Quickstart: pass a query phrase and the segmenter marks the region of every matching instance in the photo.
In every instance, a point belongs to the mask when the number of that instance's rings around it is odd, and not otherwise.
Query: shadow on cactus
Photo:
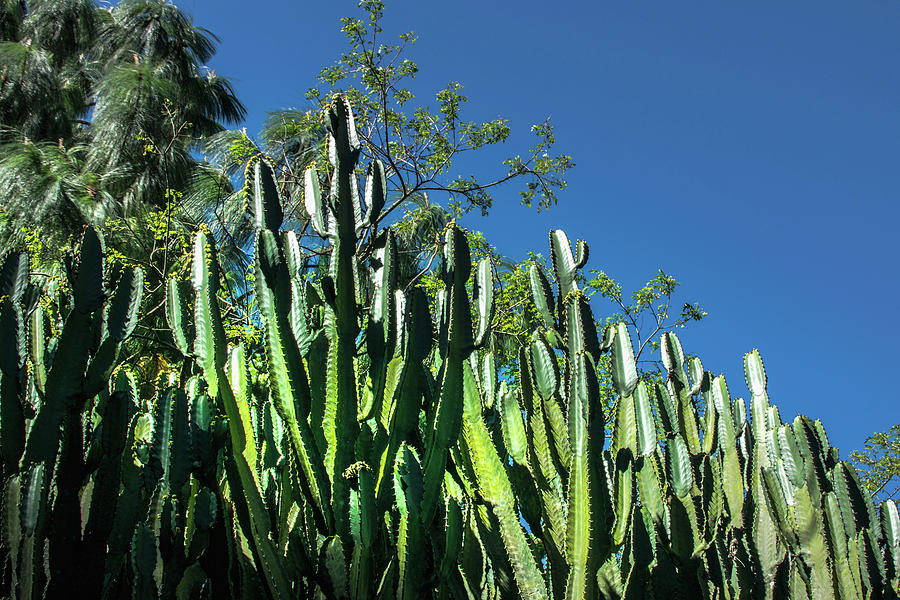
[[[767,395],[765,369],[756,350],[743,359],[750,407],[694,357],[687,359],[676,335],[666,332],[660,346],[666,373],[658,382],[640,377],[628,328],[622,323],[599,329],[577,275],[589,256],[585,242],[572,246],[563,231],[551,231],[552,274],[534,266],[529,280],[542,323],[518,350],[518,379],[499,378],[491,351],[495,269],[488,258],[473,265],[466,234],[452,222],[443,233],[439,270],[442,287],[431,297],[420,287],[398,288],[395,234],[377,227],[387,185],[384,165],[369,164],[362,194],[356,177],[360,149],[349,104],[338,96],[325,113],[332,173],[306,172],[305,205],[313,228],[327,245],[328,273],[316,282],[304,276],[306,260],[295,231],[282,231],[283,212],[271,170],[264,161],[254,161],[247,173],[254,226],[254,293],[263,332],[261,349],[228,346],[223,325],[215,239],[201,231],[195,238],[190,281],[169,280],[165,313],[183,364],[154,383],[154,393],[142,398],[130,366],[119,357],[141,308],[141,271],[104,272],[103,240],[92,229],[85,232],[78,261],[70,261],[70,293],[51,314],[33,284],[24,253],[5,257],[0,275],[0,466],[3,478],[2,593],[25,598],[72,595],[107,598],[504,598],[896,598],[900,587],[900,520],[893,501],[876,507],[819,423],[802,416],[785,425]],[[595,364],[608,360],[618,401],[609,433],[603,417]]]

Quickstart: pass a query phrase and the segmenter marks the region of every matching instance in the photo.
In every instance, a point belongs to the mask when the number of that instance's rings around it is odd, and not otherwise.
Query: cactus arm
[[[251,161],[247,168],[245,177],[251,198],[251,213],[253,217],[254,227],[258,230],[267,229],[277,234],[282,224],[284,215],[278,191],[271,167],[263,159],[259,158]]]
[[[569,441],[572,453],[569,469],[567,500],[568,505],[566,557],[569,564],[569,575],[566,586],[566,599],[571,600],[592,597],[587,585],[594,579],[588,567],[591,533],[591,493],[597,494],[590,476],[588,428],[590,395],[588,389],[588,377],[591,372],[586,354],[580,353],[569,358],[571,369],[568,394],[569,401],[568,420]]]
[[[445,500],[445,527],[444,548],[438,568],[438,573],[441,583],[439,587],[439,600],[447,599],[450,595],[465,597],[465,592],[462,588],[462,582],[459,576],[458,565],[463,544],[464,530],[464,519],[462,510],[455,499],[448,496]]]
[[[707,404],[705,408],[704,419],[702,447],[701,449],[703,454],[710,455],[716,447],[717,433],[717,412],[715,404]]]
[[[495,307],[494,302],[494,268],[490,258],[485,256],[478,264],[476,271],[476,284],[474,290],[474,298],[478,317],[474,345],[479,348],[485,346],[494,314]]]
[[[745,494],[744,485],[737,449],[732,445],[724,450],[721,456],[722,466],[722,480],[723,488],[730,518],[730,527],[734,529],[743,529],[743,518]]]
[[[381,161],[376,159],[370,162],[368,169],[365,190],[365,195],[366,213],[364,221],[366,225],[376,225],[386,201],[387,185],[384,165]]]
[[[577,240],[576,244],[575,263],[575,268],[579,269],[585,266],[589,257],[589,248],[587,243],[583,240]]]
[[[328,227],[326,223],[326,208],[323,202],[319,184],[318,174],[315,167],[310,167],[304,173],[304,203],[307,213],[310,218],[310,223],[314,231],[321,237],[327,237],[328,233]]]
[[[529,280],[535,305],[542,319],[544,326],[550,329],[556,328],[555,305],[555,299],[553,295],[547,278],[542,269],[537,264],[533,264],[529,270]]]
[[[73,411],[67,411],[62,423],[60,440],[59,456],[56,462],[56,472],[53,480],[54,494],[48,527],[46,531],[48,551],[49,579],[48,595],[53,596],[63,594],[69,583],[78,577],[77,563],[70,559],[78,554],[81,544],[81,508],[79,495],[85,466],[84,459],[84,433],[80,415]]]
[[[879,593],[887,583],[887,575],[882,553],[874,533],[865,527],[860,534],[860,568],[864,590],[873,595]]]
[[[0,297],[6,297],[18,304],[21,300],[29,281],[29,258],[27,252],[11,252],[4,257],[0,266]]]
[[[106,334],[97,351],[88,364],[82,387],[81,393],[84,398],[91,398],[107,386],[112,372],[116,366],[122,342],[130,336],[136,325],[143,292],[143,272],[139,269],[125,268],[120,276],[106,315]]]
[[[465,286],[471,271],[469,246],[464,232],[453,224],[447,231],[445,237],[444,262],[448,272],[449,294],[449,326],[446,359],[443,363],[439,397],[435,408],[425,462],[423,506],[424,521],[430,523],[436,510],[449,447],[454,444],[459,435],[463,411],[463,367],[474,347],[470,305]]]
[[[67,409],[71,403],[81,403],[78,394],[81,380],[87,366],[89,354],[83,351],[83,341],[89,336],[91,328],[91,315],[73,310],[67,318],[59,341],[55,358],[47,380],[47,394],[31,426],[26,443],[22,463],[23,469],[38,463],[54,464],[57,452],[60,428]]]
[[[145,484],[143,470],[143,462],[138,456],[138,448],[150,445],[150,416],[141,412],[131,417],[121,460],[121,490],[112,519],[112,524],[108,538],[101,597],[106,598],[114,596],[131,542],[131,537],[136,525],[145,511],[150,499],[145,494]]]
[[[479,383],[483,391],[484,406],[486,410],[490,410],[494,408],[498,398],[498,376],[494,354],[493,352],[482,352],[482,366],[480,372],[480,379]]]
[[[397,248],[392,230],[387,230],[383,237],[384,241],[383,246],[376,248],[374,255],[374,267],[372,277],[373,290],[368,322],[365,333],[366,349],[371,365],[369,372],[369,401],[361,408],[359,418],[364,421],[379,411],[383,402],[388,365],[393,358],[397,336],[395,292],[397,278],[396,265]]]
[[[103,284],[105,263],[104,259],[105,245],[103,238],[97,231],[90,227],[85,229],[82,238],[78,268],[71,281],[74,304],[74,311],[84,314],[94,313],[102,304],[106,297],[106,291]]]
[[[653,389],[658,418],[660,420],[665,437],[670,438],[679,434],[678,416],[676,406],[669,389],[663,383],[657,383]]]
[[[680,496],[676,494],[672,499],[670,505],[670,525],[669,529],[670,547],[673,557],[679,565],[683,567],[683,572],[688,572],[691,563],[703,549],[703,540],[700,532],[696,508],[690,495]],[[682,579],[682,585],[687,584],[687,579]],[[691,591],[689,587],[686,591]]]
[[[612,350],[612,371],[613,381],[617,392],[621,398],[630,396],[638,382],[638,378],[630,333],[624,323],[618,323],[615,327]]]
[[[728,388],[724,376],[718,376],[711,379],[710,388],[707,403],[712,402],[719,417],[717,420],[718,447],[725,452],[735,447],[736,433],[736,427]]]
[[[261,563],[261,568],[270,591],[274,597],[279,599],[292,597],[290,586],[282,565],[282,561],[269,537],[270,529],[268,515],[261,494],[255,471],[247,461],[244,452],[253,445],[252,439],[248,440],[245,432],[249,424],[242,422],[240,409],[232,391],[224,370],[220,367],[218,371],[219,390],[227,417],[232,444],[232,458],[237,477],[229,477],[229,485],[234,491],[233,499],[240,493],[242,503],[246,503],[250,529],[249,535]]]
[[[99,597],[102,585],[106,552],[114,523],[112,516],[119,510],[119,501],[130,499],[127,490],[120,491],[122,480],[122,459],[124,452],[130,452],[131,448],[127,446],[130,423],[137,408],[134,381],[129,373],[121,370],[115,380],[113,393],[103,407],[101,439],[102,455],[92,488],[90,504],[91,508],[85,525],[82,548],[85,592],[94,597]]]
[[[3,340],[7,341],[0,349],[0,370],[11,375],[18,375],[24,364],[26,356],[26,336],[25,321],[21,303],[21,296],[28,279],[28,258],[26,253],[17,253],[8,255],[0,268],[0,332]]]
[[[26,437],[25,422],[25,416],[23,408],[20,379],[18,373],[10,374],[4,371],[0,375],[0,476],[4,480],[9,476],[17,472],[20,459],[25,448]]]
[[[373,555],[378,519],[376,513],[374,479],[373,472],[366,466],[361,466],[357,472],[358,490],[353,495],[355,502],[355,511],[358,516],[358,524],[354,529],[354,546],[350,572],[350,588],[352,600],[364,600],[371,597],[371,592],[374,587]]]
[[[287,319],[291,305],[291,283],[286,263],[281,253],[277,239],[270,230],[262,230],[257,236],[255,256],[258,274],[256,281],[257,298],[265,334],[264,343],[272,396],[277,413],[287,427],[292,444],[299,460],[302,474],[301,487],[312,503],[319,528],[324,532],[331,531],[332,519],[327,478],[307,419],[311,406],[311,394],[306,371]],[[248,457],[248,463],[252,465],[256,462]]]
[[[881,505],[881,523],[884,539],[885,557],[888,568],[888,581],[895,595],[900,595],[900,516],[896,505],[893,500],[885,500]]]
[[[670,375],[670,379],[674,379],[681,388],[686,388],[689,392],[692,388],[688,384],[688,378],[684,367],[685,357],[681,344],[677,336],[671,332],[665,332],[662,337],[660,344],[661,359],[667,371]]]
[[[0,350],[0,404],[0,481],[17,472],[19,462],[25,447],[25,417],[23,401],[23,369],[25,361],[25,325],[21,308],[12,294],[0,298],[0,339],[8,341]]]
[[[45,597],[45,547],[43,533],[48,518],[49,507],[47,501],[49,484],[44,465],[40,463],[7,480],[7,498],[10,503],[6,508],[9,524],[6,528],[11,540],[21,540],[12,557],[15,561],[17,578],[13,581],[13,588],[18,588],[18,597],[35,600]]]
[[[695,356],[691,356],[687,360],[689,374],[690,376],[691,386],[690,391],[691,395],[696,395],[709,384],[709,374],[704,371],[701,360]]]
[[[421,597],[424,570],[422,557],[425,551],[425,537],[420,510],[423,488],[423,480],[421,468],[417,457],[412,449],[404,444],[397,454],[394,466],[394,494],[400,519],[397,537],[397,561],[398,567],[397,600],[414,600]]]
[[[542,339],[532,343],[530,347],[530,357],[534,372],[534,382],[533,389],[538,394],[535,411],[542,413],[544,418],[548,437],[552,442],[551,448],[555,451],[555,460],[558,464],[557,470],[562,478],[571,458],[571,450],[568,436],[566,420],[559,402],[558,393],[560,379],[556,359],[548,345]]]
[[[752,520],[754,524],[749,533],[752,541],[766,597],[771,598],[776,572],[785,555],[784,547],[778,536],[778,528],[766,498],[765,485],[758,458],[753,457],[752,476],[749,482],[750,500],[753,507]]]
[[[167,280],[166,307],[166,319],[173,336],[174,343],[181,353],[186,356],[193,355],[194,339],[194,325],[190,317],[190,312],[188,304],[188,298],[190,283],[172,277]]]
[[[131,564],[134,575],[132,597],[136,600],[151,600],[158,597],[159,593],[154,576],[158,560],[158,545],[153,531],[147,524],[141,523],[134,532],[131,543]]]
[[[219,268],[211,236],[200,231],[196,236],[193,251],[192,272],[191,279],[195,294],[195,303],[194,320],[195,325],[194,354],[207,382],[210,396],[217,397],[219,383],[218,374],[223,369],[226,359],[225,335],[218,306],[217,294],[219,286]]]
[[[187,397],[184,391],[180,387],[175,389],[170,408],[173,414],[172,449],[170,457],[170,484],[174,495],[180,503],[185,503],[188,498],[190,475],[193,463],[190,442],[190,409]]]
[[[691,454],[699,454],[704,450],[701,444],[697,411],[692,402],[689,392],[680,382],[677,378],[674,379],[670,377],[669,385],[672,395],[677,398],[677,414],[679,430],[687,444]],[[713,441],[715,436],[711,436]]]
[[[656,429],[650,405],[650,400],[644,382],[639,382],[633,393],[636,431],[637,456],[647,456],[655,452],[658,446]]]
[[[632,467],[633,462],[631,449],[627,448],[620,448],[616,456],[615,493],[615,501],[614,505],[615,519],[612,535],[613,546],[620,547],[624,542],[632,519],[633,497],[633,489],[634,485]]]
[[[684,366],[685,359],[683,350],[680,342],[675,334],[671,332],[664,333],[660,342],[660,348],[663,362],[668,374],[667,383],[672,397],[676,399],[678,426],[691,454],[700,454],[703,450],[701,443],[697,420],[698,418],[696,409],[693,405],[691,397],[692,393]]]
[[[827,597],[835,592],[831,566],[832,556],[825,535],[821,512],[814,504],[807,485],[803,485],[795,491],[793,504],[791,510],[794,525],[804,561],[809,569],[809,589],[812,598],[818,598]]]
[[[850,464],[845,461],[840,461],[834,470],[840,471],[847,481],[851,505],[857,521],[860,527],[867,527],[878,542],[882,542],[882,531],[872,497],[861,484],[856,469]]]
[[[500,537],[512,568],[519,597],[527,599],[547,598],[547,591],[516,514],[515,503],[510,482],[481,414],[482,409],[480,396],[470,364],[467,360],[463,365],[463,405],[462,434],[460,438],[464,460],[470,461],[470,468],[474,472],[479,494],[488,504],[491,514],[496,517]]]
[[[504,381],[501,385],[500,398],[500,412],[502,435],[505,447],[516,464],[527,467],[528,463],[526,456],[527,450],[527,439],[520,406],[515,391],[509,391]]]
[[[354,450],[359,430],[357,418],[358,408],[355,355],[357,337],[359,330],[356,284],[355,254],[357,241],[357,226],[362,218],[355,171],[360,149],[353,116],[349,103],[341,97],[336,97],[325,111],[325,120],[328,131],[329,158],[334,168],[331,184],[330,204],[334,219],[333,248],[330,265],[330,278],[333,283],[334,293],[332,306],[333,316],[327,366],[325,422],[328,445],[325,457],[326,468],[332,485],[331,499],[335,526],[345,551],[352,552],[349,518],[350,500],[350,487],[343,474],[354,461]],[[328,278],[323,281],[323,291],[329,296]]]
[[[43,398],[46,393],[46,383],[47,371],[45,365],[46,336],[45,331],[45,310],[39,303],[28,318],[29,335],[28,344],[28,356],[32,370],[32,379],[39,396]]]
[[[833,491],[825,494],[823,505],[823,509],[829,545],[833,550],[832,557],[835,580],[838,596],[842,600],[848,600],[852,598],[862,598],[862,591],[860,581],[854,581],[849,559],[850,553],[844,529],[839,505]]]
[[[410,293],[409,300],[400,301],[404,296],[397,290],[397,310],[404,309],[405,317],[397,319],[399,330],[396,337],[403,348],[402,353],[403,359],[396,387],[392,390],[389,385],[386,392],[391,392],[395,404],[390,415],[388,442],[380,463],[377,486],[377,495],[379,506],[383,509],[387,506],[392,488],[387,484],[390,478],[386,476],[395,460],[396,454],[403,442],[411,442],[415,429],[418,424],[424,395],[427,387],[426,374],[423,363],[431,346],[423,341],[430,341],[431,323],[428,312],[427,297],[422,289],[414,288]],[[397,357],[393,360],[399,363],[401,357]]]
[[[551,394],[555,392],[558,376],[553,370],[545,371],[539,376],[537,371],[543,371],[549,364],[539,367],[535,365],[529,348],[523,347],[519,350],[520,385],[525,400],[526,412],[526,434],[531,441],[528,445],[529,460],[532,470],[535,485],[538,490],[543,517],[543,541],[547,553],[553,597],[564,596],[567,576],[567,564],[565,560],[566,544],[566,513],[563,498],[563,486],[552,454],[551,445],[545,422],[541,393]],[[539,377],[543,379],[543,384],[534,385]]]
[[[706,455],[702,457],[701,469],[701,509],[705,527],[705,542],[707,547],[712,546],[715,540],[724,509],[724,501],[721,467],[720,462],[714,458]]]
[[[85,341],[95,338],[95,321],[107,293],[103,285],[104,259],[104,245],[102,237],[91,228],[86,228],[82,240],[78,268],[71,275],[74,301],[74,306],[67,316],[57,347],[52,366],[48,374],[45,398],[32,424],[26,442],[22,464],[23,469],[38,462],[45,463],[52,470],[59,446],[59,431],[68,412],[74,419],[81,410],[85,398],[84,379],[91,353],[84,351]],[[107,348],[106,357],[111,352]]]
[[[685,442],[679,435],[668,440],[666,448],[667,469],[669,474],[669,480],[676,496],[683,498],[689,495],[694,485],[690,457]]]
[[[610,450],[614,457],[620,449],[626,448],[630,450],[633,455],[637,454],[637,437],[636,404],[633,391],[627,395],[620,396],[616,404],[616,413],[614,421],[612,444]]]
[[[212,242],[203,232],[196,237],[192,270],[192,280],[196,295],[195,321],[196,325],[195,350],[210,392],[218,397],[226,414],[231,441],[232,476],[228,478],[229,484],[235,492],[235,499],[246,505],[250,530],[247,537],[252,540],[269,589],[275,598],[287,598],[291,596],[290,587],[279,558],[271,539],[268,515],[261,494],[254,463],[249,462],[248,457],[255,458],[255,443],[252,437],[252,425],[245,420],[246,411],[238,403],[225,370],[225,341],[216,292],[218,285],[218,267]]]
[[[569,293],[578,289],[576,281],[576,264],[568,238],[562,230],[554,230],[550,232],[550,239],[551,253],[554,270],[557,276],[558,290],[558,295],[561,300],[565,299]]]
[[[112,339],[120,343],[130,336],[136,326],[143,292],[143,273],[141,269],[129,267],[124,269],[119,277],[116,288],[109,306],[106,323],[107,335]]]
[[[663,483],[657,451],[644,457],[639,458],[637,462],[637,472],[636,476],[638,491],[642,506],[653,520],[657,527],[663,527],[665,519],[665,506],[663,494]]]
[[[240,449],[241,453],[248,465],[255,466],[258,462],[257,445],[255,441],[256,436],[252,426],[250,408],[248,401],[248,385],[244,347],[240,345],[232,348],[228,355],[228,358],[223,371],[230,390],[235,399],[236,422],[240,427],[240,440],[237,445]]]
[[[533,342],[529,348],[529,356],[534,373],[533,378],[535,391],[543,398],[551,397],[557,392],[560,378],[557,364],[554,356],[550,348],[544,341],[539,339]]]

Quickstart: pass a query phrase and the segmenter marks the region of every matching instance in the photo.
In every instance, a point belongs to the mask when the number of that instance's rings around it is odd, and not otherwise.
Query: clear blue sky
[[[663,2],[551,2],[515,1],[434,3],[392,0],[388,3],[384,28],[390,34],[414,29],[420,38],[409,56],[421,66],[416,86],[420,102],[449,81],[461,81],[470,100],[467,119],[508,118],[515,134],[504,150],[477,164],[459,164],[461,173],[490,174],[502,155],[525,152],[530,125],[552,115],[559,148],[578,162],[557,207],[540,214],[518,205],[516,186],[499,191],[490,218],[466,218],[465,226],[481,230],[507,255],[521,259],[528,249],[547,253],[547,230],[559,227],[591,244],[590,268],[603,269],[632,290],[662,268],[682,281],[681,300],[699,299],[710,317],[680,334],[686,352],[700,355],[707,369],[725,373],[733,394],[747,396],[741,368],[743,353],[758,346],[767,365],[770,395],[786,421],[803,412],[824,421],[832,441],[845,453],[861,444],[866,435],[900,422],[896,345],[899,339],[897,226],[900,219],[900,3],[815,1],[781,3]],[[333,62],[346,48],[338,17],[359,14],[354,2],[180,0],[178,4],[223,40],[211,67],[231,78],[248,109],[247,132],[257,132],[267,109],[307,108],[303,94],[320,68]],[[601,317],[612,307],[597,298],[593,310]]]

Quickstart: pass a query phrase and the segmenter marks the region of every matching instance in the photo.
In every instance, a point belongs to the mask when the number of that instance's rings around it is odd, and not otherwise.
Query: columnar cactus
[[[304,203],[312,229],[320,236],[328,274],[312,275],[295,231],[282,231],[284,214],[273,172],[265,160],[253,160],[246,173],[249,211],[255,225],[253,290],[262,338],[258,346],[229,344],[222,318],[220,271],[213,236],[201,230],[195,239],[190,280],[167,281],[166,315],[181,361],[154,382],[136,381],[136,371],[118,362],[135,325],[143,287],[140,269],[105,271],[102,237],[86,229],[77,261],[69,261],[70,296],[55,302],[30,283],[27,256],[11,253],[0,268],[0,468],[3,482],[0,584],[5,595],[31,598],[76,593],[89,597],[456,598],[897,598],[900,593],[900,517],[893,501],[876,507],[817,422],[802,415],[785,425],[768,396],[765,368],[757,350],[743,359],[750,410],[669,332],[660,338],[663,377],[650,377],[637,370],[629,329],[619,322],[601,330],[579,285],[589,246],[551,231],[552,277],[535,264],[529,274],[540,325],[518,352],[517,381],[498,378],[491,346],[495,270],[488,258],[473,265],[466,232],[453,223],[443,232],[437,293],[397,287],[397,239],[378,222],[387,194],[386,168],[376,160],[367,166],[363,194],[357,180],[360,147],[350,103],[337,96],[325,113],[331,174],[307,170]],[[616,395],[613,414],[603,414],[597,371],[607,366]]]

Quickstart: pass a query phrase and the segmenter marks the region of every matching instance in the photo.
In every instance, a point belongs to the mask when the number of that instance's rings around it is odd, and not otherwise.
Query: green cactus
[[[0,338],[8,341],[0,350],[0,480],[5,480],[7,475],[15,474],[25,446],[25,436],[24,373],[26,349],[26,328],[22,305],[22,295],[28,282],[28,256],[24,253],[12,253],[4,259],[0,268]]]
[[[166,315],[177,360],[154,381],[141,381],[137,369],[118,364],[140,315],[143,281],[140,269],[105,269],[103,239],[86,229],[77,260],[67,260],[69,296],[51,287],[42,296],[30,279],[26,254],[9,254],[0,267],[0,470],[3,483],[0,581],[4,595],[33,599],[76,590],[89,597],[437,598],[442,600],[478,598],[896,598],[900,593],[900,519],[893,501],[876,508],[851,466],[830,446],[822,424],[803,416],[784,424],[768,395],[765,367],[757,350],[743,357],[750,410],[669,331],[660,338],[661,378],[638,370],[628,326],[612,322],[600,336],[588,299],[579,288],[589,248],[558,230],[550,232],[551,274],[534,264],[528,274],[539,323],[517,352],[517,377],[498,376],[493,333],[495,269],[488,258],[473,265],[466,232],[453,222],[444,231],[436,286],[398,289],[397,241],[391,228],[378,230],[388,194],[388,168],[374,160],[365,171],[364,193],[359,192],[361,146],[348,102],[336,96],[324,116],[329,135],[330,177],[308,168],[303,199],[313,232],[321,237],[320,259],[305,255],[299,232],[283,231],[285,212],[271,165],[263,158],[252,160],[245,175],[254,239],[253,321],[262,332],[260,344],[231,344],[224,326],[220,269],[212,233],[200,231],[195,238],[190,281],[166,280]],[[597,373],[611,378],[616,408],[605,415]]]

